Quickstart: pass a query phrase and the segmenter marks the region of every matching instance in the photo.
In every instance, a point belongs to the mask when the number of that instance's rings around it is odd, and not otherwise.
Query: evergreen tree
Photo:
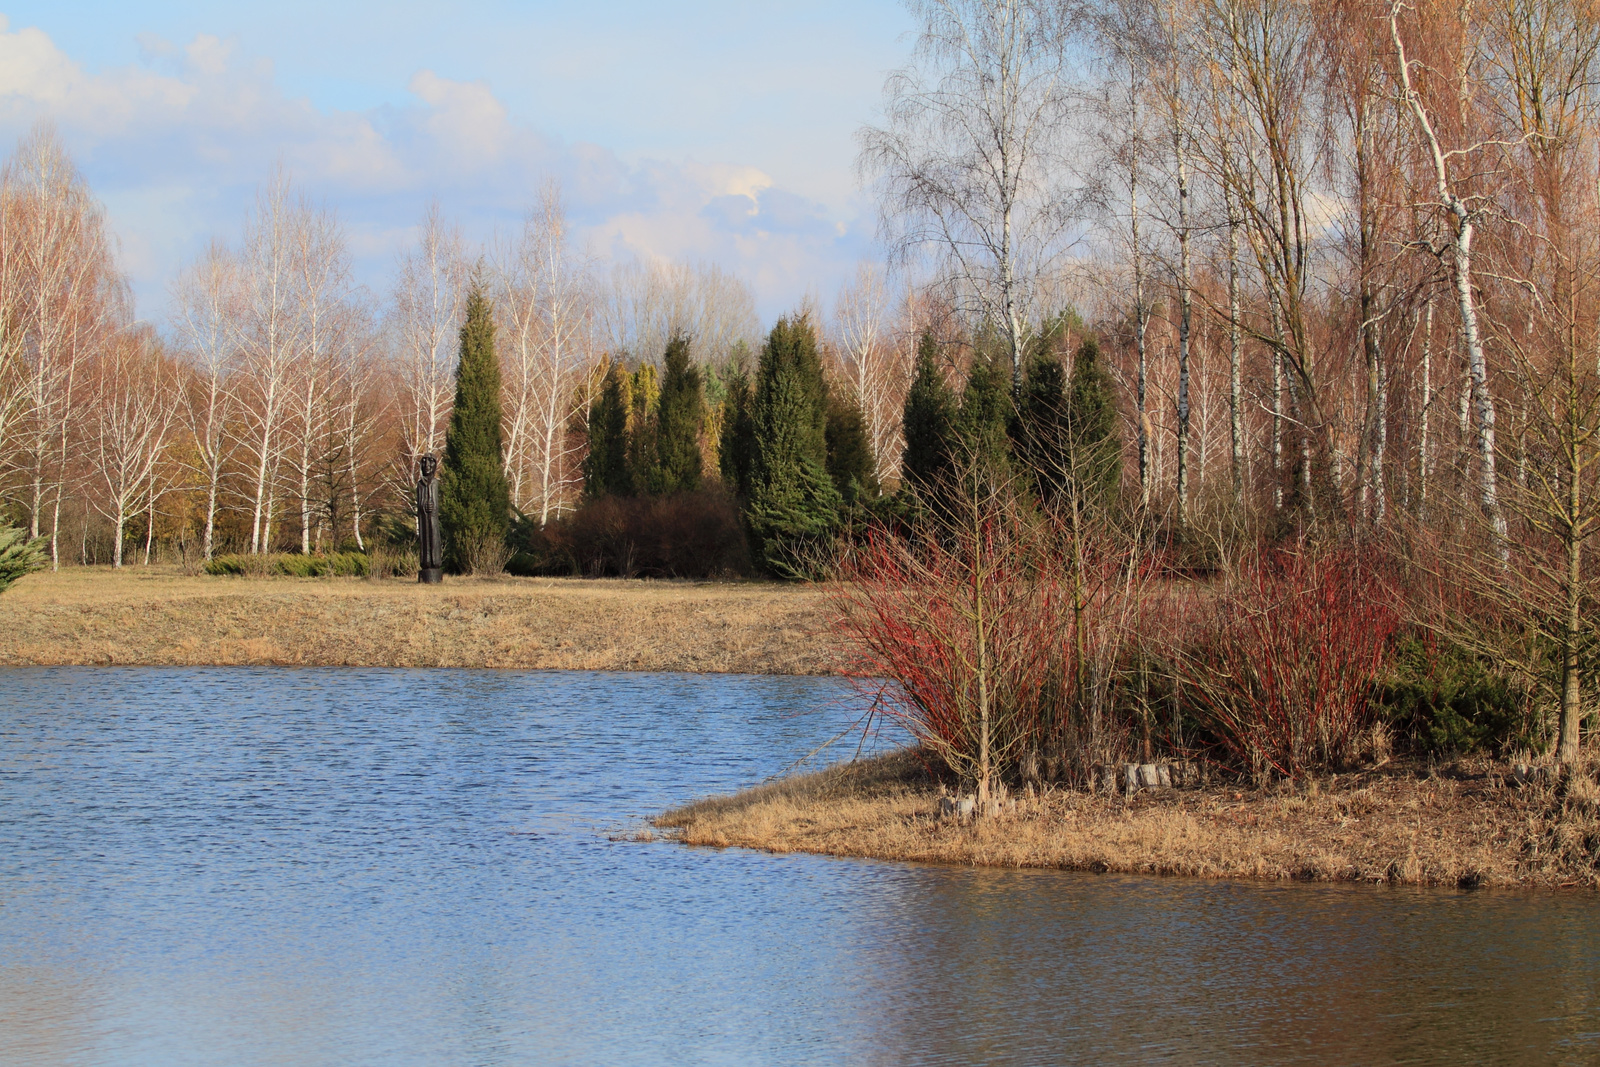
[[[606,495],[630,495],[633,489],[628,450],[629,440],[628,427],[632,404],[632,376],[619,364],[611,364],[600,393],[591,406],[588,425],[588,453],[583,465],[585,495],[591,499]]]
[[[751,478],[755,444],[755,430],[753,414],[754,400],[749,375],[742,369],[736,367],[728,381],[719,445],[719,463],[722,480],[727,489],[742,500],[749,500],[752,488]]]
[[[907,487],[924,494],[931,493],[947,479],[951,468],[954,437],[954,398],[938,366],[937,343],[931,333],[925,331],[919,341],[914,376],[903,410],[903,430],[905,445],[902,457],[902,479]]]
[[[44,551],[48,538],[42,537],[30,540],[25,529],[0,523],[0,593],[19,579],[44,567],[48,561]]]
[[[468,573],[478,568],[493,566],[509,532],[511,510],[508,486],[503,467],[501,433],[501,386],[491,306],[479,283],[475,281],[467,302],[465,321],[460,332],[460,358],[457,370],[455,403],[447,433],[440,489],[440,517],[445,543],[445,565],[456,573]]]
[[[770,334],[759,363],[753,409],[754,453],[746,515],[755,551],[771,572],[788,577],[801,577],[813,572],[813,555],[837,528],[842,500],[827,470],[826,395],[814,331],[805,316],[780,319]]]
[[[880,491],[876,475],[874,459],[861,410],[853,400],[829,391],[825,432],[827,451],[827,469],[836,489],[847,503],[876,498]]]
[[[1015,408],[1009,390],[1011,377],[1008,369],[997,360],[978,358],[972,363],[956,418],[956,435],[961,450],[960,461],[976,475],[986,479],[1002,478],[1010,466],[1010,445],[1008,434]]]
[[[1067,428],[1067,376],[1061,364],[1053,355],[1038,354],[1029,363],[1011,432],[1014,454],[1024,466],[1041,501],[1048,505],[1056,503],[1067,482],[1071,461]]]
[[[628,425],[628,453],[630,469],[630,481],[634,491],[649,491],[658,476],[658,458],[655,429],[660,391],[659,377],[653,364],[646,362],[641,364],[631,377],[632,408]]]
[[[664,360],[665,373],[658,402],[655,432],[657,464],[649,485],[653,492],[668,494],[699,489],[702,473],[702,457],[699,440],[705,421],[705,406],[700,372],[689,360],[690,345],[687,339],[680,335],[673,337],[667,347]]]
[[[1113,502],[1121,483],[1122,447],[1119,435],[1113,381],[1100,361],[1097,341],[1091,335],[1082,342],[1075,359],[1066,402],[1066,433],[1070,458],[1069,469],[1074,489],[1082,493],[1085,504],[1105,506]]]

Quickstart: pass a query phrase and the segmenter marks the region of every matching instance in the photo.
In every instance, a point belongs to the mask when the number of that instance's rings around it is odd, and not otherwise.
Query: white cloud
[[[517,221],[547,177],[560,179],[580,233],[603,255],[710,260],[751,279],[768,314],[787,308],[810,288],[831,289],[866,249],[858,222],[779,187],[767,171],[748,162],[625,161],[598,144],[558,142],[516,119],[486,80],[452,80],[426,68],[410,76],[408,102],[366,111],[327,109],[283,93],[267,60],[247,56],[235,41],[199,35],[182,48],[148,34],[138,40],[139,63],[88,71],[36,28],[14,30],[0,17],[0,133],[18,137],[37,119],[53,121],[108,207],[144,314],[160,316],[168,278],[213,235],[235,236],[257,186],[281,162],[304,189],[340,210],[348,225],[360,272],[379,292],[386,288],[389,268],[427,202],[434,197],[478,239]]]

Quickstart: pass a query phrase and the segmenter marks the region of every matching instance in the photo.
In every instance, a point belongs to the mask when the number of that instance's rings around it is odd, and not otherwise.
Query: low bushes
[[[1130,716],[1117,709],[1119,666],[1126,654],[1125,638],[1135,632],[1151,569],[1131,544],[1120,545],[1101,531],[1080,535],[1046,518],[1006,511],[976,515],[968,525],[928,524],[900,536],[883,531],[866,534],[846,552],[834,598],[839,629],[855,652],[848,670],[872,690],[877,711],[902,724],[932,758],[987,793],[991,778],[1050,777],[1085,784],[1095,763],[1115,760],[1128,749]]]
[[[710,488],[666,496],[605,496],[584,502],[575,512],[541,526],[525,517],[515,525],[511,538],[512,555],[505,568],[514,575],[681,578],[696,579],[740,577],[751,573],[750,556],[735,500],[719,489]]]
[[[207,574],[260,577],[279,576],[308,578],[319,577],[367,577],[372,571],[371,560],[365,552],[338,552],[336,553],[307,555],[283,553],[256,555],[220,555],[206,563],[204,569]]]
[[[1530,695],[1475,656],[1424,632],[1407,635],[1397,643],[1396,653],[1376,696],[1385,718],[1400,739],[1421,752],[1441,756],[1490,752],[1502,754],[1537,747]]]
[[[1021,506],[985,511],[968,524],[930,523],[907,531],[870,533],[847,552],[835,598],[838,628],[854,655],[847,668],[869,688],[878,711],[906,727],[934,762],[985,791],[988,777],[1089,783],[1097,765],[1158,758],[1155,749],[1248,773],[1292,778],[1352,764],[1372,755],[1383,716],[1380,704],[1401,621],[1397,588],[1381,555],[1355,547],[1260,549],[1226,574],[1197,580],[1173,577],[1171,556],[1103,518],[1073,526]]]
[[[1293,778],[1312,770],[1350,763],[1370,741],[1376,683],[1383,672],[1400,619],[1376,558],[1355,548],[1325,550],[1303,547],[1265,552],[1244,563],[1234,584],[1216,593],[1193,621],[1191,632],[1173,652],[1172,659],[1185,701],[1212,742],[1240,765]]]

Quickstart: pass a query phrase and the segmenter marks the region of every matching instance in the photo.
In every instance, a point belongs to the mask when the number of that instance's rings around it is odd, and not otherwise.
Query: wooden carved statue
[[[439,484],[437,476],[437,459],[431,455],[423,455],[419,461],[421,476],[417,484],[416,510],[418,539],[419,583],[434,584],[442,582],[443,549],[439,515]]]

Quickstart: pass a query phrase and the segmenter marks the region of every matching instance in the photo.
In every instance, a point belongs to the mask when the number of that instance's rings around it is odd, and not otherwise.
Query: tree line
[[[473,249],[437,206],[428,210],[384,293],[355,283],[346,228],[282,173],[268,177],[235,240],[216,239],[173,280],[168,318],[155,324],[137,318],[102,208],[52,131],[42,126],[21,141],[0,175],[0,499],[7,517],[43,543],[53,565],[268,555],[404,546],[418,457],[443,454],[458,381],[460,334],[474,291],[493,323],[503,467],[511,511],[538,527],[572,511],[583,497],[591,408],[623,367],[653,415],[660,365],[668,385],[665,445],[684,453],[683,426],[708,453],[711,482],[719,478],[715,439],[732,378],[752,370],[760,339],[753,295],[744,283],[711,264],[599,264],[573,243],[558,190],[547,186],[520,228]],[[868,270],[846,293],[836,323],[856,332],[820,342],[832,375],[871,421],[873,466],[894,462],[897,341],[884,323],[889,301],[881,273]],[[692,343],[702,377],[683,393],[668,342]],[[665,481],[639,466],[639,487],[670,492],[680,474]],[[638,442],[624,470],[640,465]]]

